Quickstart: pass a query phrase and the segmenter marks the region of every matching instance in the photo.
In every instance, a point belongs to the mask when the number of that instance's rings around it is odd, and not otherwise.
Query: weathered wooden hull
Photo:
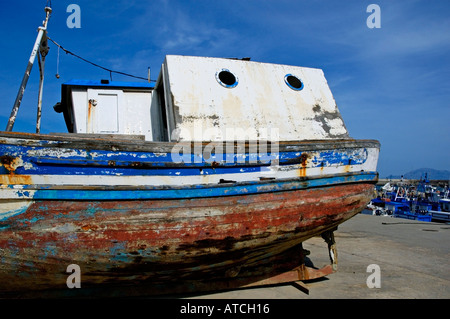
[[[89,180],[99,177],[100,173],[85,176],[86,185],[68,184],[37,184],[44,169],[47,176],[62,175],[62,167],[72,170],[98,166],[99,162],[86,164],[78,158],[69,163],[60,156],[68,153],[68,140],[60,140],[56,147],[43,148],[44,141],[38,136],[33,139],[22,139],[12,146],[11,139],[6,139],[1,153],[3,168],[0,207],[0,293],[7,296],[26,295],[33,291],[60,289],[63,294],[69,292],[66,282],[69,275],[66,268],[73,263],[81,268],[81,289],[137,284],[158,287],[172,286],[177,287],[198,282],[199,286],[207,283],[240,280],[247,277],[246,282],[293,268],[298,261],[301,242],[335,227],[362,210],[373,197],[373,185],[378,178],[374,171],[358,171],[358,165],[366,165],[367,159],[357,165],[357,157],[335,166],[344,165],[348,173],[308,175],[308,161],[299,154],[297,164],[289,158],[285,166],[297,172],[298,178],[274,178],[249,181],[179,185],[107,185],[89,184]],[[128,165],[133,172],[154,169],[148,166]],[[119,163],[115,160],[113,165],[106,165],[105,170],[110,170]],[[110,153],[124,152],[127,147],[123,146],[121,150]],[[335,149],[342,150],[343,143]],[[295,145],[289,145],[296,153]],[[378,146],[372,141],[370,147]]]
[[[362,210],[371,198],[374,187],[370,184],[358,184],[306,190],[212,199],[108,202],[39,201],[31,205],[27,212],[1,223],[0,245],[2,253],[0,291],[26,291],[30,289],[67,288],[66,281],[69,274],[65,271],[69,264],[78,264],[82,271],[82,287],[92,287],[96,285],[142,283],[160,284],[173,281],[233,278],[239,273],[239,268],[256,267],[310,238],[338,225]],[[296,257],[291,255],[288,260]]]

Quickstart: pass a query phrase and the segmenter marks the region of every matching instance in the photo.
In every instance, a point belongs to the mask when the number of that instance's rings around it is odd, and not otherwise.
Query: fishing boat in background
[[[431,216],[432,221],[441,222],[450,222],[450,199],[449,195],[450,191],[448,186],[440,190],[432,186],[428,178],[427,174],[425,174],[424,178],[420,180],[417,189],[419,195],[413,203],[414,210],[418,212],[422,212],[427,214]]]
[[[322,70],[317,69],[233,59],[169,55],[165,57],[156,83],[72,80],[62,85],[60,102],[53,108],[64,117],[68,132],[47,134],[12,132],[23,89],[19,93],[6,130],[0,133],[0,295],[10,297],[85,295],[91,297],[100,295],[100,290],[115,294],[125,291],[129,295],[145,286],[147,295],[243,287],[258,284],[311,279],[336,271],[336,248],[333,233],[337,226],[362,211],[373,196],[373,188],[379,178],[376,170],[380,144],[375,140],[358,140],[350,138]],[[306,268],[302,242],[314,236],[322,236],[328,245],[331,264],[322,269]],[[77,265],[81,271],[81,289],[68,289],[69,265]],[[46,38],[47,19],[39,33],[32,55],[42,50]]]
[[[450,221],[449,190],[448,185],[442,188],[438,189],[438,187],[432,186],[426,174],[420,180],[412,182],[406,182],[402,181],[395,184],[387,183],[379,189],[377,197],[372,199],[368,205],[365,211],[371,211],[373,215],[384,216],[389,216],[429,222],[433,221],[446,222]]]
[[[411,210],[409,203],[403,202],[389,201],[391,202],[386,202],[386,211],[391,212],[392,216],[399,218],[409,219],[414,220],[427,222],[431,222],[432,218],[431,215],[426,212],[416,212]]]
[[[439,200],[437,208],[431,209],[429,213],[432,217],[432,220],[435,221],[445,222],[449,223],[450,221],[450,199],[448,198],[444,198]]]

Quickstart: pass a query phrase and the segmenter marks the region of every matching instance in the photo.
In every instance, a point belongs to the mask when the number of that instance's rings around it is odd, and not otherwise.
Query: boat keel
[[[303,282],[306,281],[313,280],[321,278],[331,274],[337,271],[337,249],[334,237],[334,231],[338,228],[336,228],[324,232],[320,235],[324,239],[328,246],[328,251],[331,263],[319,269],[307,265],[306,256],[310,254],[310,252],[302,247],[300,251],[300,265],[293,269],[272,277],[265,279],[246,285],[240,288],[245,288],[272,285],[287,283],[290,283],[297,288],[307,294],[309,294],[309,287]]]

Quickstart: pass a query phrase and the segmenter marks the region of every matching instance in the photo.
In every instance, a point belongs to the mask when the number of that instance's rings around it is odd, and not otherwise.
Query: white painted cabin
[[[62,85],[62,101],[54,109],[64,114],[69,133],[118,134],[141,135],[148,141],[194,141],[198,140],[207,141],[263,139],[286,141],[349,138],[348,133],[322,70],[310,68],[264,63],[235,59],[182,56],[171,55],[166,57],[155,85],[148,83],[73,80]]]

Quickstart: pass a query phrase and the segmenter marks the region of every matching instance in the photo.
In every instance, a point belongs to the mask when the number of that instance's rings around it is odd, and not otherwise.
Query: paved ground
[[[272,287],[245,289],[215,293],[178,296],[182,298],[197,299],[287,299],[370,299],[374,298],[397,299],[446,299],[450,298],[450,225],[441,223],[428,223],[396,218],[360,214],[341,225],[335,233],[338,255],[338,271],[322,279],[305,283],[309,290],[309,295],[303,292],[292,285],[281,285]],[[328,254],[325,243],[321,238],[315,237],[304,243],[304,248],[311,251],[310,259],[316,267],[320,267],[329,263]],[[368,265],[379,265],[380,282],[381,288],[369,288],[367,282],[368,276],[375,277],[375,271],[367,272]],[[376,283],[373,279],[369,283]]]

